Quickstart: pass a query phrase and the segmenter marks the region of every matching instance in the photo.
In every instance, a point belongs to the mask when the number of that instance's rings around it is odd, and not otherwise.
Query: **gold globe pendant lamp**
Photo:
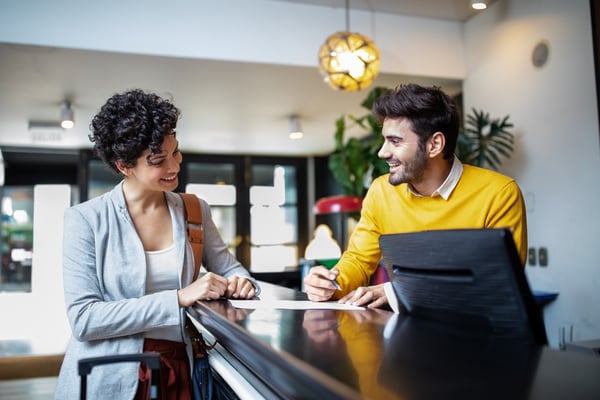
[[[335,90],[350,91],[355,91],[363,89],[370,85],[377,76],[380,68],[379,51],[371,39],[361,34],[349,32],[349,0],[346,0],[346,31],[339,31],[329,36],[319,50],[319,69],[326,83]]]

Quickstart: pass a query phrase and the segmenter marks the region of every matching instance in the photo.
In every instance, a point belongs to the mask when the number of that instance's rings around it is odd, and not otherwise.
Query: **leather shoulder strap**
[[[195,194],[187,193],[179,193],[184,202],[184,206],[186,222],[187,234],[193,250],[195,270],[194,275],[194,280],[196,280],[199,274],[200,266],[202,258],[203,244],[203,237],[202,214],[199,200]]]

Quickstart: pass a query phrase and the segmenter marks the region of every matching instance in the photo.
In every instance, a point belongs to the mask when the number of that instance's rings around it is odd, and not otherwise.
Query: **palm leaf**
[[[514,136],[510,130],[514,125],[509,122],[509,114],[501,119],[491,119],[489,113],[473,108],[466,119],[466,124],[462,132],[460,132],[457,143],[456,154],[463,163],[485,167],[497,170],[502,162],[503,158],[509,158],[514,148]]]

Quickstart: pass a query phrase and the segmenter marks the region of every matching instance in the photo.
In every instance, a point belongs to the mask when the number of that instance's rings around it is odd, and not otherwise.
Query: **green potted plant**
[[[358,220],[363,198],[372,180],[377,177],[388,172],[389,168],[386,162],[378,158],[377,154],[383,142],[380,128],[371,112],[373,101],[388,89],[384,87],[375,87],[368,93],[367,97],[360,105],[370,111],[361,117],[350,115],[342,115],[335,122],[336,129],[334,134],[335,148],[328,158],[328,167],[334,178],[342,186],[343,194],[324,197],[318,200],[315,205],[316,214],[344,214],[338,219],[340,223],[338,243],[345,248],[350,233],[353,229],[354,223]],[[357,125],[365,131],[363,137],[345,139],[345,133],[350,127],[349,122]]]
[[[377,154],[383,142],[381,134],[381,127],[377,123],[371,111],[373,103],[387,88],[383,87],[375,87],[368,94],[367,98],[360,104],[370,112],[360,117],[343,115],[336,120],[335,143],[335,149],[328,159],[328,167],[334,177],[341,185],[346,196],[364,197],[371,180],[388,172],[388,166],[385,161],[378,158]],[[347,122],[353,122],[365,130],[365,135],[360,139],[355,137],[345,140],[345,133],[348,127]]]
[[[456,152],[459,159],[464,163],[497,170],[501,163],[503,158],[509,158],[514,148],[514,135],[508,130],[515,125],[509,122],[509,114],[501,119],[499,118],[492,119],[488,113],[483,111],[472,108],[471,113],[467,115],[465,127],[459,135],[457,143]]]

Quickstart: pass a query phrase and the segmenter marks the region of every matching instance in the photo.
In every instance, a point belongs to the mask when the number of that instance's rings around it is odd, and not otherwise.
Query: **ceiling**
[[[317,69],[305,67],[167,57],[0,43],[0,147],[26,147],[36,149],[73,149],[89,147],[88,128],[90,120],[109,95],[132,87],[148,88],[162,95],[171,96],[182,112],[178,133],[182,150],[201,153],[285,155],[298,156],[328,154],[333,148],[334,121],[343,113],[361,115],[368,111],[359,107],[367,91],[348,93],[333,91],[323,83]],[[471,16],[467,0],[352,0],[350,7],[405,15],[463,21]],[[408,82],[440,86],[451,92],[460,92],[461,81],[380,73],[374,85],[391,87]],[[73,99],[76,127],[69,131],[39,125],[57,121],[61,102],[65,98]],[[293,142],[287,137],[290,114],[298,114],[306,136]],[[270,0],[307,3],[328,7],[345,7],[345,0]]]
[[[385,13],[390,13],[418,17],[442,19],[456,21],[465,21],[478,12],[469,8],[470,0],[349,0],[349,9],[367,10]],[[332,7],[346,7],[346,0],[273,0],[276,1],[284,1]]]

